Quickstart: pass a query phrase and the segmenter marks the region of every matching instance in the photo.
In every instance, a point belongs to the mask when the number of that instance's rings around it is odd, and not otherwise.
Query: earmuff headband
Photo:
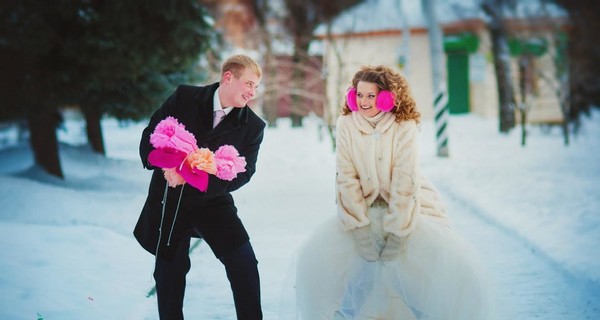
[[[377,109],[383,112],[389,112],[394,108],[395,96],[392,92],[385,90],[381,90],[377,96],[376,105]],[[347,91],[347,104],[350,110],[354,112],[358,110],[357,99],[357,93],[356,88],[352,87]]]

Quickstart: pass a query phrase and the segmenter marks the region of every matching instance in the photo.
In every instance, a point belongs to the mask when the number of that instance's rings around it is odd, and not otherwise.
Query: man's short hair
[[[223,64],[221,71],[221,77],[226,71],[231,71],[235,78],[239,78],[245,69],[247,68],[251,70],[260,78],[262,78],[262,69],[254,59],[245,55],[240,54],[229,57]]]

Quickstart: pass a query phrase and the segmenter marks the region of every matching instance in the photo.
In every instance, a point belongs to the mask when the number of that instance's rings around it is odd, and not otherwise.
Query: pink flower
[[[156,149],[173,149],[187,154],[197,149],[196,143],[197,142],[193,134],[187,131],[184,125],[179,123],[175,118],[170,116],[158,123],[154,131],[150,136],[150,142]]]
[[[213,175],[216,173],[217,169],[215,161],[214,155],[209,149],[205,148],[199,148],[193,152],[188,155],[186,160],[191,167],[193,171],[197,170],[201,170]]]
[[[171,168],[173,169],[163,169],[162,168],[165,179],[170,187],[175,187],[179,185],[182,185],[186,183],[185,179],[179,174],[175,168]]]
[[[238,173],[245,172],[246,163],[245,158],[240,156],[237,150],[232,145],[223,145],[214,153],[206,148],[198,148],[194,135],[186,130],[184,125],[180,123],[173,117],[168,117],[158,123],[154,131],[150,136],[150,142],[155,149],[148,154],[148,162],[154,166],[162,168],[165,179],[170,187],[188,184],[202,191],[207,191],[210,173],[221,179],[230,181],[237,177]]]
[[[231,181],[236,177],[238,173],[246,171],[245,166],[246,166],[246,162],[244,157],[240,157],[238,152],[233,146],[227,145],[223,145],[216,151],[214,155],[217,169],[216,176],[221,179]]]

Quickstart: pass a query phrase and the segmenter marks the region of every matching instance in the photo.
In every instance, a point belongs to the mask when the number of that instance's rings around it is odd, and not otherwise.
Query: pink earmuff
[[[392,92],[385,90],[381,90],[377,96],[376,105],[377,109],[383,112],[387,112],[391,111],[394,107],[395,96]],[[354,112],[358,110],[357,101],[357,97],[356,88],[353,87],[348,90],[347,95],[347,104],[350,110]]]
[[[350,110],[354,112],[358,110],[357,101],[357,97],[356,88],[353,87],[349,89],[347,93],[347,104]]]
[[[393,93],[389,91],[383,90],[381,91],[380,91],[377,97],[376,103],[376,107],[383,112],[387,112],[391,111],[394,107],[394,103],[395,97]]]

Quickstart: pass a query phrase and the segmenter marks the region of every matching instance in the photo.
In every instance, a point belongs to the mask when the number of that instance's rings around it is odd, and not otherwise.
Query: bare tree
[[[329,105],[329,103],[326,104],[323,119],[326,124],[329,135],[331,139],[333,148],[336,149],[335,134],[335,123],[341,107],[345,101],[345,96],[341,94],[339,88],[343,87],[342,78],[343,80],[343,71],[346,66],[345,60],[342,53],[346,50],[347,42],[343,37],[336,38],[333,34],[332,29],[332,21],[327,22],[326,37],[329,49],[335,60],[337,73],[335,76],[336,81],[333,100],[335,104],[335,107]]]
[[[258,34],[259,50],[262,54],[265,77],[263,83],[264,89],[261,94],[263,113],[270,127],[275,127],[278,114],[277,94],[278,90],[274,90],[272,86],[276,84],[273,80],[275,77],[277,68],[275,64],[273,48],[273,42],[277,36],[269,29],[269,19],[275,19],[277,18],[270,5],[269,1],[265,0],[251,0],[252,9],[258,25]]]
[[[565,145],[569,144],[570,113],[568,75],[568,61],[566,57],[566,42],[564,38],[565,26],[563,18],[555,12],[550,12],[544,3],[540,2],[537,6],[517,10],[516,6],[512,8],[516,16],[520,16],[518,20],[519,25],[511,29],[511,36],[516,48],[513,53],[518,57],[519,99],[518,108],[521,120],[521,145],[525,146],[527,133],[526,127],[528,123],[528,114],[534,104],[540,100],[547,99],[547,95],[540,96],[540,90],[549,89],[555,94],[561,114],[560,125],[562,130]],[[553,125],[554,120],[542,125]],[[552,61],[551,65],[542,63],[544,61]]]
[[[566,100],[569,106],[568,117],[575,125],[575,130],[579,128],[581,114],[589,113],[590,109],[595,106],[600,109],[600,64],[600,46],[594,40],[600,30],[600,21],[599,17],[600,1],[578,0],[542,0],[540,1],[556,3],[568,12],[570,27],[566,40],[568,57],[567,61],[569,94]]]
[[[302,114],[314,113],[321,116],[323,110],[323,106],[326,102],[325,87],[325,81],[322,74],[322,60],[320,56],[312,56],[306,61],[302,63],[297,63],[293,61],[293,57],[284,53],[284,54],[273,54],[269,67],[273,72],[272,76],[267,77],[263,80],[265,89],[262,93],[262,97],[269,97],[277,103],[279,107],[286,106],[290,108],[290,113],[299,112],[299,107],[295,107],[291,102],[294,98],[298,100],[297,106],[301,106]],[[304,80],[301,86],[297,86],[294,81],[294,74],[301,74]]]
[[[548,53],[552,55],[555,70],[554,74],[548,74],[548,70],[538,69],[534,70],[535,74],[553,91],[557,98],[562,116],[560,124],[562,131],[564,144],[567,146],[570,142],[570,124],[577,119],[570,117],[572,104],[571,95],[571,88],[569,80],[570,76],[569,71],[569,62],[564,57],[566,54],[566,41],[561,38],[560,34],[554,34],[553,37],[554,43],[553,47],[555,51]]]
[[[507,32],[504,23],[504,17],[503,10],[507,4],[507,0],[483,0],[481,7],[486,14],[490,17],[490,21],[488,25],[492,41],[492,49],[496,74],[498,94],[499,96],[499,131],[505,133],[509,132],[515,125],[515,108],[516,102],[514,96],[510,64],[510,57],[507,38]]]
[[[320,24],[328,22],[341,12],[348,8],[363,1],[360,0],[347,0],[331,1],[309,0],[284,0],[288,12],[287,27],[292,36],[293,48],[294,46],[293,60],[294,64],[300,65],[307,64],[309,57],[308,53],[310,43],[314,37],[313,35],[315,30]],[[292,126],[301,126],[304,113],[304,109],[298,96],[293,94],[292,99]],[[299,68],[294,71],[293,82],[295,87],[299,88],[304,86],[304,76]]]
[[[521,145],[525,147],[526,141],[527,131],[526,127],[527,123],[527,116],[532,104],[529,102],[529,98],[532,92],[532,84],[533,80],[531,75],[534,67],[533,65],[534,61],[532,56],[529,54],[524,54],[519,57],[518,63],[519,65],[519,79],[520,99],[518,106],[521,122]]]

